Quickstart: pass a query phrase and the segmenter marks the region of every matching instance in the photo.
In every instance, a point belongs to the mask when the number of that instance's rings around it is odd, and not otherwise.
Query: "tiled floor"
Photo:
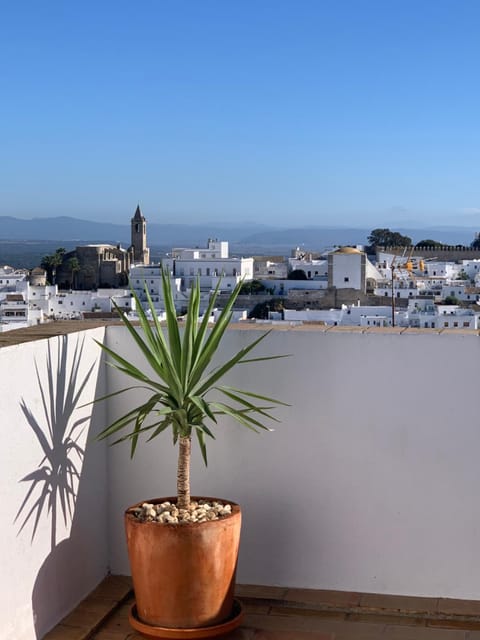
[[[236,591],[244,606],[246,614],[243,626],[223,638],[227,640],[480,640],[480,602],[432,598],[418,598],[342,592],[239,585]],[[45,640],[142,640],[142,636],[132,630],[128,622],[128,612],[133,601],[130,579],[123,576],[110,576],[52,631],[45,636]]]

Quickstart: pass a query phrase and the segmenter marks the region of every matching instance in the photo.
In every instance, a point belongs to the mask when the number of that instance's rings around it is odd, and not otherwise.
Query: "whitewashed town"
[[[400,246],[339,246],[317,254],[293,246],[290,256],[264,256],[230,257],[228,240],[207,239],[204,247],[174,248],[158,263],[151,263],[147,239],[147,222],[138,205],[131,221],[131,246],[126,249],[119,245],[101,244],[79,246],[71,252],[60,249],[32,270],[0,266],[0,332],[58,320],[81,319],[108,319],[116,316],[115,304],[135,318],[135,305],[132,290],[146,303],[145,286],[162,320],[164,314],[161,280],[161,268],[169,272],[179,318],[185,313],[188,294],[193,282],[199,281],[205,309],[213,289],[220,287],[219,303],[240,280],[244,283],[232,320],[237,322],[284,323],[291,325],[314,323],[330,326],[396,327],[447,330],[480,329],[480,253],[478,233],[470,247],[441,245],[430,240],[420,245]]]

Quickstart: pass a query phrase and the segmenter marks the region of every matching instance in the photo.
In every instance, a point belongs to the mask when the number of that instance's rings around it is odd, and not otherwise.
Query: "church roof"
[[[141,212],[140,207],[138,204],[134,215],[134,219],[142,220],[143,218],[143,216]]]

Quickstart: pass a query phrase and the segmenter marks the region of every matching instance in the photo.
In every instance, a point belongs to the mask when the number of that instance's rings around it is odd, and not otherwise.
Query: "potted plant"
[[[221,499],[191,497],[190,492],[190,462],[192,437],[196,437],[205,465],[207,461],[206,440],[215,437],[212,429],[220,416],[228,416],[253,431],[270,430],[264,422],[275,419],[271,412],[275,405],[285,405],[282,401],[220,384],[225,375],[238,365],[283,357],[277,356],[250,358],[249,354],[270,332],[265,333],[212,370],[211,366],[232,315],[233,307],[243,283],[236,285],[213,327],[209,322],[218,295],[220,282],[213,293],[204,316],[200,319],[200,288],[197,280],[190,292],[186,319],[181,330],[177,318],[169,275],[162,269],[162,282],[166,315],[165,327],[159,321],[147,287],[145,291],[152,320],[148,318],[137,295],[133,292],[141,331],[137,330],[122,309],[115,307],[143,358],[144,367],[138,367],[102,343],[98,343],[107,355],[109,364],[134,380],[136,384],[99,399],[103,400],[135,388],[148,389],[148,397],[98,434],[100,439],[118,436],[113,443],[130,441],[132,458],[141,437],[146,436],[149,443],[169,429],[173,437],[173,444],[178,446],[177,496],[144,501],[128,508],[125,514],[127,543],[136,603],[130,618],[133,627],[148,637],[180,638],[211,637],[224,633],[238,624],[241,617],[233,596],[240,533],[241,511],[238,505]]]

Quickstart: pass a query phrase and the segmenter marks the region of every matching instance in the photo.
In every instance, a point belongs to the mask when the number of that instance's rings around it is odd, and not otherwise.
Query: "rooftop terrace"
[[[350,638],[480,639],[477,616],[480,608],[480,509],[478,503],[480,433],[477,408],[479,332],[388,329],[353,330],[312,327],[274,330],[262,347],[262,353],[292,353],[281,364],[261,363],[252,370],[239,368],[228,382],[285,399],[290,405],[279,410],[275,434],[254,435],[225,420],[210,447],[208,471],[196,454],[191,468],[194,493],[229,498],[241,504],[244,516],[238,575],[248,614],[234,640],[314,640]],[[122,512],[130,503],[174,492],[175,462],[168,436],[156,446],[143,447],[132,462],[126,449],[95,442],[92,436],[133,401],[122,396],[101,405],[87,405],[91,400],[124,386],[117,373],[105,367],[94,339],[124,349],[125,357],[135,361],[134,350],[122,326],[72,322],[47,325],[0,336],[0,405],[2,409],[0,476],[2,545],[0,555],[2,569],[0,639],[39,640],[54,627],[64,640],[83,639],[64,618],[85,599],[108,574],[127,575],[129,571],[123,537]],[[109,599],[122,603],[113,617],[88,630],[91,636],[106,640],[136,637],[124,625],[128,583],[123,582],[124,595]],[[226,335],[225,354],[243,346],[259,328],[249,325],[241,330],[233,326]],[[69,620],[81,620],[91,607],[82,606]]]

